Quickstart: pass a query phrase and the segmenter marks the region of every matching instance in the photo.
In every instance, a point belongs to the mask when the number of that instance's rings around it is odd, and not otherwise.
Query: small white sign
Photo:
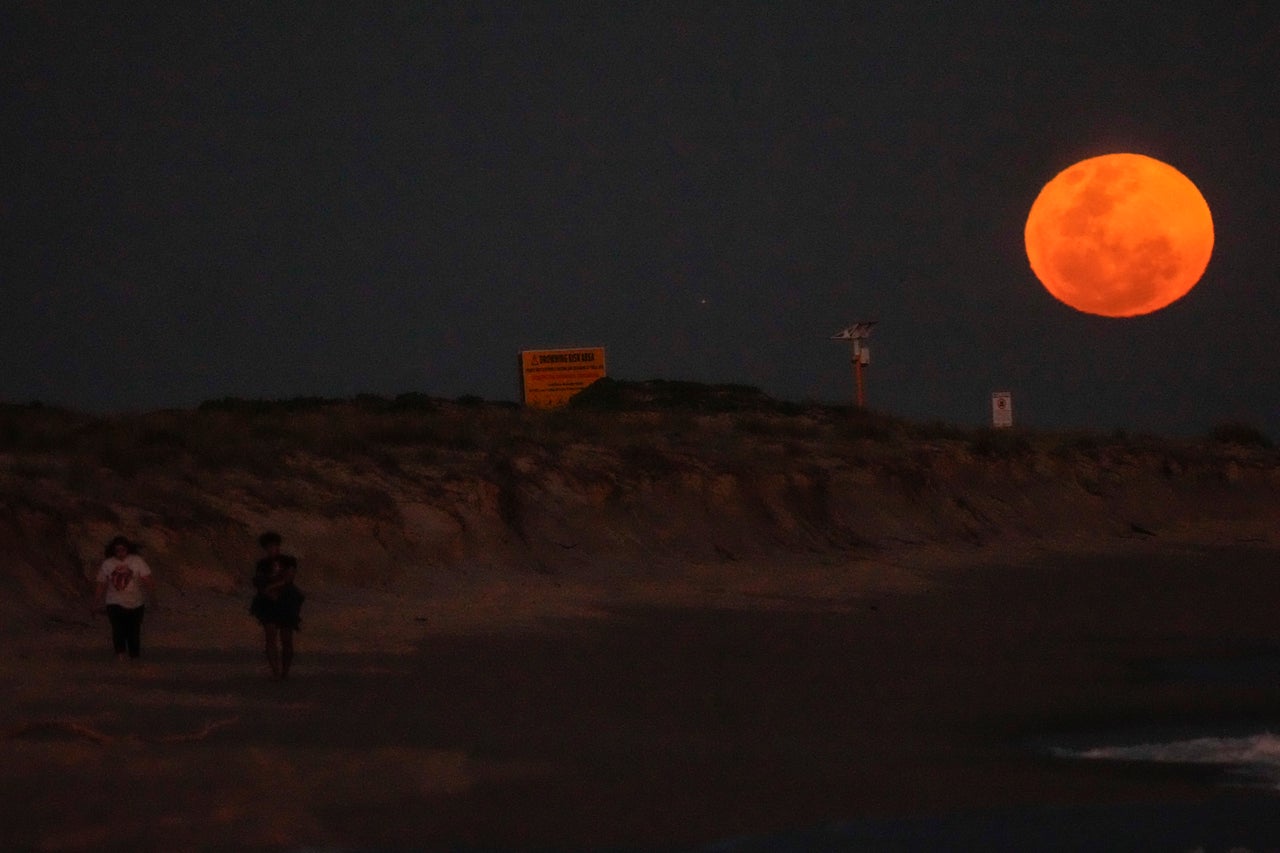
[[[1012,427],[1013,423],[1012,397],[1011,392],[994,392],[991,399],[992,411],[992,423],[993,427],[1001,428]]]

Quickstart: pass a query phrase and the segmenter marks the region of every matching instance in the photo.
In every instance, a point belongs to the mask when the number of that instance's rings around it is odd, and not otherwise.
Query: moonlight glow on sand
[[[1209,206],[1195,185],[1177,169],[1144,155],[1120,153],[1083,160],[1060,173],[1043,188],[1031,208],[1025,227],[1026,250],[1033,272],[1053,297],[1083,312],[1112,317],[1129,317],[1157,311],[1186,295],[1200,279],[1209,262],[1215,239]]]

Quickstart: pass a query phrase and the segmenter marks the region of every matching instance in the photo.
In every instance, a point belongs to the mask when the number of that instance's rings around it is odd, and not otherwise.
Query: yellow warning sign
[[[522,394],[524,405],[540,408],[554,408],[565,405],[572,396],[606,374],[604,347],[524,351],[520,353]]]

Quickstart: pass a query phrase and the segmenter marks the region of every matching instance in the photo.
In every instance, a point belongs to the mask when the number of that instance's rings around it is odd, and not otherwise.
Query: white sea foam
[[[1280,736],[1266,732],[1260,734],[1237,738],[1207,737],[1161,743],[1145,743],[1133,745],[1096,747],[1080,750],[1059,749],[1054,752],[1063,757],[1097,760],[1216,765],[1231,769],[1266,782],[1280,790]]]

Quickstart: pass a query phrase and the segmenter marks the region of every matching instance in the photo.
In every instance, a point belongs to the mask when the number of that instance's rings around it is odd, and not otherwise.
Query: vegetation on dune
[[[805,408],[797,404],[774,400],[756,387],[737,384],[707,384],[687,381],[655,380],[644,382],[627,382],[602,377],[572,398],[570,408],[580,410],[617,412],[644,410],[673,410],[712,413],[741,412],[798,414]]]
[[[1251,425],[1235,422],[1230,422],[1218,425],[1211,430],[1209,437],[1212,441],[1223,444],[1270,449],[1274,447],[1272,441],[1262,431]]]
[[[132,415],[95,416],[37,404],[0,406],[0,452],[29,468],[56,457],[73,477],[90,477],[99,467],[129,478],[151,469],[181,469],[196,473],[240,470],[264,479],[288,475],[297,458],[325,459],[394,473],[424,466],[473,465],[478,461],[538,450],[554,453],[573,444],[592,444],[616,450],[624,460],[641,466],[670,467],[663,455],[673,451],[713,458],[732,455],[736,448],[751,442],[755,461],[765,464],[761,445],[781,459],[819,452],[851,457],[910,459],[923,445],[947,445],[981,460],[1015,459],[1043,452],[1058,458],[1157,453],[1184,465],[1242,451],[1271,452],[1275,446],[1260,429],[1241,423],[1220,424],[1202,441],[1159,438],[1123,432],[1047,431],[963,427],[940,422],[916,423],[857,407],[778,401],[752,386],[658,380],[633,383],[604,378],[579,394],[566,409],[540,411],[469,396],[448,400],[412,393],[389,397],[362,395],[347,399],[308,397],[274,400],[227,398],[208,401],[193,410],[164,410]]]

